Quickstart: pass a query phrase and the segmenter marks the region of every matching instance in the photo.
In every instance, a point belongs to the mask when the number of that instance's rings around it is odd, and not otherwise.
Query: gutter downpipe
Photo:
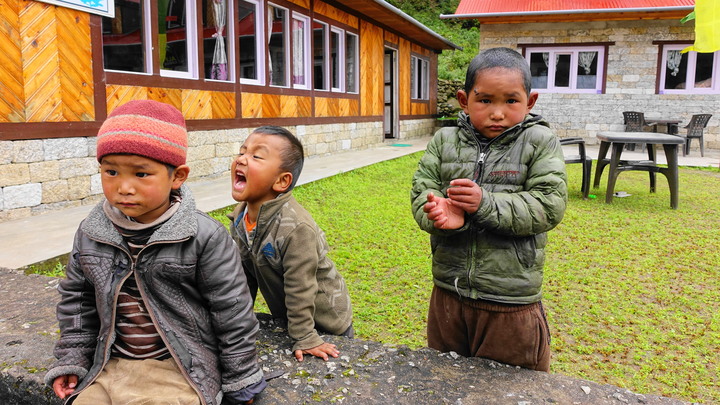
[[[677,6],[675,7],[659,7],[637,8],[582,9],[566,10],[531,11],[506,12],[496,13],[481,13],[459,14],[441,14],[439,18],[444,19],[459,18],[457,19],[470,18],[505,17],[541,15],[576,14],[603,13],[647,12],[670,11],[681,11],[685,10],[689,12],[695,9],[691,6]]]

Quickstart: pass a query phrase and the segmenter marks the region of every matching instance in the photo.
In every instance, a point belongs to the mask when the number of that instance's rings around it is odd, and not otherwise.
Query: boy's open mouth
[[[247,181],[245,175],[241,172],[236,172],[235,175],[235,179],[234,188],[237,190],[242,191],[245,187]]]

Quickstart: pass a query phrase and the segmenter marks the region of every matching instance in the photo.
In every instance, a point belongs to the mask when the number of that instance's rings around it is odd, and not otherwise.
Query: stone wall
[[[0,222],[25,217],[44,212],[87,204],[93,204],[101,198],[102,191],[95,154],[95,137],[79,137],[36,140],[0,141]],[[300,125],[286,127],[301,139],[307,156],[332,154],[344,151],[364,149],[384,143],[382,122],[363,122],[321,125]],[[229,130],[193,131],[189,137],[188,163],[191,168],[190,180],[221,175],[228,171],[232,156],[237,153],[241,144],[252,129],[242,128]],[[432,135],[435,119],[401,120],[401,134],[399,139],[409,139]]]
[[[284,325],[271,320],[268,315],[259,314],[261,328],[257,340],[259,358],[265,374],[279,376],[268,382],[268,387],[256,400],[255,405],[278,404],[402,404],[414,405],[433,404],[485,404],[530,405],[536,404],[623,405],[633,404],[658,405],[681,405],[683,401],[652,395],[637,394],[621,388],[555,374],[532,371],[477,358],[465,358],[452,353],[443,354],[431,349],[410,350],[403,346],[389,346],[376,342],[328,336],[326,340],[337,345],[341,353],[340,357],[326,362],[309,356],[302,362],[295,361]],[[59,298],[56,288],[59,279],[36,275],[26,276],[20,273],[0,268],[0,385],[0,402],[4,405],[60,405],[61,401],[42,382],[47,369],[53,362],[52,350],[58,337],[58,326],[55,317],[55,306]]]
[[[623,21],[564,23],[500,24],[482,25],[480,49],[498,46],[516,48],[518,44],[545,44],[615,42],[609,47],[606,88],[606,94],[575,94],[541,93],[533,112],[540,114],[546,118],[560,137],[580,136],[590,143],[597,143],[595,136],[599,130],[624,130],[622,110],[643,111],[648,115],[682,119],[682,125],[686,125],[694,113],[714,113],[705,131],[706,148],[720,149],[720,94],[671,95],[655,93],[659,47],[651,42],[661,40],[686,40],[691,43],[694,38],[694,24],[682,24],[675,20],[645,20],[640,21]],[[693,149],[698,147],[695,141]]]

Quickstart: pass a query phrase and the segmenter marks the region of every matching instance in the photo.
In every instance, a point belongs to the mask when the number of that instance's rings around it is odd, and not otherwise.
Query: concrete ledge
[[[677,400],[658,396],[636,394],[624,389],[560,375],[525,370],[478,358],[466,358],[429,349],[411,350],[402,346],[389,346],[374,342],[327,336],[328,341],[337,344],[342,357],[325,361],[307,357],[303,363],[296,362],[290,349],[291,343],[282,324],[274,322],[268,315],[258,314],[261,324],[258,346],[262,366],[266,373],[281,372],[281,376],[269,381],[269,386],[255,404],[345,403],[352,404],[501,404],[524,405],[555,403],[560,404],[684,404]],[[19,272],[0,268],[0,393],[1,403],[7,405],[58,405],[62,403],[42,382],[46,369],[53,361],[52,349],[59,333],[55,316],[55,306],[59,296],[56,290],[58,279],[36,275],[26,276]]]

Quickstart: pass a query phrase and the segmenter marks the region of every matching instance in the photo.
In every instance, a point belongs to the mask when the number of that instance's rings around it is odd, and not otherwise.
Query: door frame
[[[384,48],[383,67],[383,99],[384,103],[383,112],[383,127],[384,139],[398,139],[399,135],[399,95],[398,64],[398,49],[386,45]],[[389,70],[389,79],[387,74]]]

